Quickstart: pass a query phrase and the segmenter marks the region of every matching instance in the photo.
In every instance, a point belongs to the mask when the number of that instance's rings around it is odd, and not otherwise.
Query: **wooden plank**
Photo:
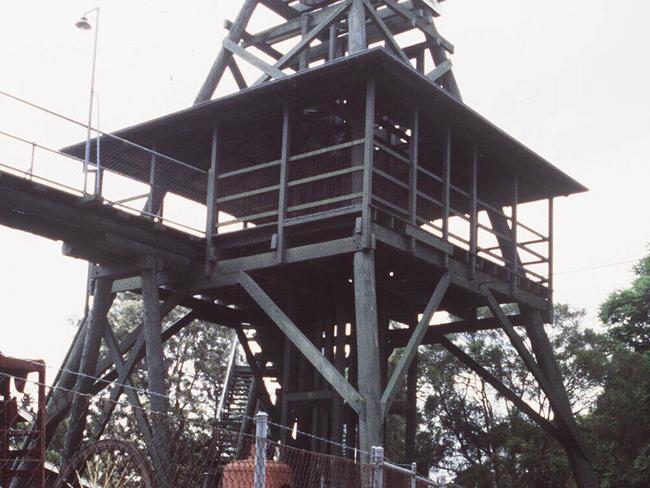
[[[363,414],[365,401],[362,396],[352,387],[348,381],[321,353],[302,332],[249,275],[244,272],[240,272],[238,278],[239,283],[244,289],[304,356],[322,375],[329,384],[344,398],[357,413]]]
[[[437,310],[448,289],[451,282],[451,277],[449,272],[445,272],[439,280],[430,298],[419,322],[415,328],[409,341],[385,389],[381,399],[383,415],[383,419],[389,411],[392,403],[399,389],[402,385],[408,370],[417,353],[417,351],[423,340],[434,314]]]
[[[281,78],[287,75],[284,72],[254,55],[239,45],[233,42],[228,39],[224,39],[223,43],[223,47],[232,53],[235,54],[252,65],[264,72],[268,77]]]

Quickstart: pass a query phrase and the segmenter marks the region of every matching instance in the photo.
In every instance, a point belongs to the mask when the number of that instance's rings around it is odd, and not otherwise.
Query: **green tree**
[[[637,352],[646,352],[650,350],[650,254],[641,260],[634,268],[635,278],[630,287],[612,293],[600,308],[600,317],[602,321],[609,329],[611,335],[625,345]]]
[[[600,308],[600,317],[617,345],[612,351],[602,394],[589,420],[590,434],[596,447],[598,471],[604,488],[623,486],[633,488],[650,487],[650,254],[639,261],[634,268],[635,278],[628,288],[613,292]]]
[[[522,413],[499,395],[483,380],[471,372],[448,352],[438,347],[421,348],[420,360],[421,428],[418,437],[418,461],[456,474],[456,481],[466,487],[507,487],[532,486],[561,488],[573,486],[572,476],[561,447]],[[588,413],[596,403],[607,370],[609,342],[606,336],[580,326],[586,312],[561,305],[555,307],[555,324],[551,331],[551,338],[575,413]],[[456,338],[456,343],[538,411],[543,417],[551,416],[548,402],[503,333],[498,330],[463,335]]]
[[[212,426],[223,383],[228,355],[232,342],[231,330],[195,320],[166,342],[164,346],[164,361],[166,369],[166,383],[169,400],[169,412],[168,421],[171,437],[171,454],[177,476],[196,476],[204,466],[213,431]],[[118,296],[109,313],[109,321],[119,342],[142,323],[143,311],[141,298],[134,294],[124,294]],[[135,419],[136,413],[123,393],[102,437],[126,439],[137,443],[144,450],[145,444]],[[137,395],[144,409],[148,409],[146,364],[144,360],[138,363],[131,377]],[[91,409],[88,433],[94,432],[102,411],[109,405],[97,400]],[[163,329],[184,315],[187,311],[178,306],[164,320]],[[103,394],[104,399],[110,394],[110,387]]]

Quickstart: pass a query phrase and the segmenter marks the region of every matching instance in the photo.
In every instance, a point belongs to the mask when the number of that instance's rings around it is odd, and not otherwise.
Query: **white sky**
[[[610,291],[626,285],[631,278],[629,261],[642,257],[650,240],[650,224],[647,218],[650,144],[650,35],[647,29],[650,6],[649,1],[561,0],[448,0],[438,29],[455,44],[454,69],[466,103],[590,188],[590,193],[558,200],[556,214],[556,300],[587,308],[592,315]],[[23,97],[83,121],[86,117],[92,34],[75,29],[73,25],[82,12],[98,5],[102,8],[97,83],[101,104],[101,128],[109,131],[190,106],[219,48],[224,18],[233,19],[241,2],[232,0],[127,0],[5,1],[0,3],[0,89]],[[59,243],[0,227],[1,307],[0,350],[9,355],[45,358],[50,365],[58,366],[74,331],[68,320],[81,315],[86,264],[61,255]],[[19,127],[25,138],[43,140],[57,147],[70,141],[57,132],[29,134],[34,127],[0,105],[0,130]],[[626,264],[583,271],[591,267],[622,262]],[[84,139],[81,129],[73,138]]]

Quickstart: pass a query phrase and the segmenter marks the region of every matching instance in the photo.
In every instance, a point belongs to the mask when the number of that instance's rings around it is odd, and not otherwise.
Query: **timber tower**
[[[366,451],[383,444],[383,426],[389,414],[406,417],[406,462],[413,462],[416,430],[417,357],[419,345],[440,344],[559,441],[565,449],[579,487],[596,487],[593,469],[582,443],[544,325],[552,313],[553,199],[584,191],[583,186],[464,105],[448,59],[454,48],[434,27],[441,10],[436,0],[245,0],[237,17],[226,25],[228,32],[193,107],[92,140],[90,152],[83,143],[63,149],[65,153],[86,160],[95,175],[119,173],[139,182],[147,191],[142,211],[126,214],[89,204],[75,206],[58,200],[59,214],[50,218],[51,208],[24,204],[16,191],[3,194],[2,202],[30,218],[4,218],[2,223],[65,241],[64,252],[93,262],[94,306],[67,359],[64,371],[94,372],[128,381],[129,369],[97,358],[105,321],[114,292],[141,292],[145,304],[144,331],[152,409],[166,410],[162,343],[171,333],[161,335],[160,318],[178,303],[190,310],[188,320],[197,318],[236,329],[256,380],[255,400],[277,423],[315,435],[314,441],[297,447],[327,450],[317,437]],[[502,328],[549,400],[554,416],[549,422],[450,340],[454,333]],[[205,233],[191,235],[165,224],[165,201],[174,196],[205,207]],[[72,446],[82,437],[84,408],[74,402],[50,415],[50,431],[67,415],[71,418],[65,445]],[[251,18],[269,9],[280,17],[277,25],[260,32],[250,32]],[[98,392],[98,385],[63,372],[58,384],[86,393]],[[235,93],[219,96],[226,75],[239,87]],[[280,385],[273,403],[264,379],[273,379]],[[252,354],[245,333],[253,334],[262,352]],[[389,369],[389,358],[398,348],[403,351],[395,367]],[[96,177],[94,198],[102,199],[102,178]],[[80,212],[100,214],[89,227]],[[516,304],[517,314],[506,314],[501,305]],[[151,149],[151,157],[141,158],[141,148]],[[163,429],[153,427],[153,436],[164,436]],[[299,443],[284,433],[281,442]]]

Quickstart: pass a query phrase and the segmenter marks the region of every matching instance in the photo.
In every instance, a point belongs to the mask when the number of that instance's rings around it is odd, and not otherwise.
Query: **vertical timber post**
[[[278,262],[284,262],[286,244],[284,223],[287,211],[287,193],[290,158],[290,108],[289,104],[285,102],[283,106],[282,123],[281,164],[278,198],[278,217],[276,246],[277,258]]]
[[[363,0],[352,0],[352,5],[349,12],[348,21],[348,49],[350,55],[367,49],[366,21],[365,14],[365,9]]]
[[[157,279],[157,264],[155,258],[149,257],[143,260],[143,267],[141,272],[144,322],[143,330],[145,339],[146,360],[150,402],[152,413],[152,430],[156,453],[155,466],[161,486],[167,486],[171,473],[168,472],[169,465],[169,451],[170,441],[166,416],[169,408],[168,399],[166,395],[165,376],[161,320],[160,303]]]
[[[511,210],[511,243],[512,247],[511,254],[511,268],[512,272],[511,281],[511,293],[514,295],[517,284],[519,271],[520,271],[519,263],[520,261],[518,253],[518,215],[519,193],[519,178],[516,172],[513,178],[513,190]]]
[[[64,455],[68,460],[73,455],[81,443],[86,425],[86,416],[88,408],[88,398],[86,394],[90,391],[97,373],[97,362],[104,329],[106,325],[106,316],[112,304],[114,297],[112,293],[112,278],[98,278],[95,283],[93,306],[85,335],[78,374],[74,390],[74,396],[70,413],[68,427],[64,444]]]
[[[213,240],[218,223],[218,210],[217,206],[218,188],[218,169],[219,147],[219,130],[217,125],[215,124],[212,131],[211,148],[210,167],[208,175],[208,182],[206,203],[207,207],[206,238],[207,253],[206,258],[206,265],[208,265],[216,260],[216,253]]]
[[[478,207],[477,203],[478,199],[478,180],[477,176],[478,156],[478,148],[474,144],[472,152],[470,184],[470,269],[470,275],[471,279],[475,279],[476,273],[478,246]]]
[[[382,444],[383,420],[381,402],[380,355],[378,333],[378,315],[374,252],[372,248],[371,226],[372,176],[374,149],[375,81],[372,77],[367,81],[365,105],[364,156],[363,189],[361,237],[362,249],[354,253],[353,262],[354,273],[355,323],[357,354],[357,380],[359,392],[365,401],[365,409],[359,416],[359,445],[366,458],[372,447]]]
[[[418,362],[417,352],[408,371],[407,380],[407,406],[405,432],[405,462],[413,462],[415,459],[415,449],[417,426],[417,384]]]
[[[359,444],[362,451],[368,453],[373,445],[382,445],[383,419],[381,401],[380,369],[378,333],[377,298],[376,292],[374,251],[359,251],[354,253],[354,279],[356,324],[358,382],[359,392],[365,400],[365,411],[359,415]]]
[[[442,213],[442,222],[443,230],[442,228],[443,239],[447,241],[449,240],[450,199],[451,171],[451,145],[452,135],[451,126],[446,129],[445,150],[443,164],[443,179],[442,196],[441,200],[443,204]]]

